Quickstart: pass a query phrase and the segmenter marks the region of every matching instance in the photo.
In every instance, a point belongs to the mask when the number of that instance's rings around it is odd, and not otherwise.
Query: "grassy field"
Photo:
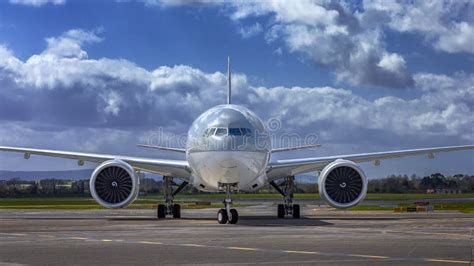
[[[474,198],[474,193],[454,194],[426,194],[422,193],[412,194],[379,193],[369,193],[365,199],[366,200],[410,200],[433,199],[440,199],[467,198]],[[232,197],[236,200],[243,199],[251,200],[254,199],[256,200],[261,199],[271,199],[280,200],[282,197],[278,194],[265,194],[237,194]],[[178,195],[176,199],[187,199],[191,198],[200,199],[223,199],[223,194],[214,193],[216,194],[207,194],[185,195]],[[294,195],[296,199],[303,199],[307,200],[316,199],[320,199],[319,193],[308,193],[298,194],[298,193]],[[145,196],[144,198],[161,198],[161,195]]]
[[[91,198],[87,197],[65,198],[66,197],[58,198],[28,198],[0,199],[0,209],[48,209],[69,210],[92,209],[103,209]],[[366,200],[367,201],[375,200],[379,201],[408,200],[434,199],[473,198],[474,193],[457,194],[393,194],[379,193],[381,194],[368,194]],[[179,195],[176,202],[182,204],[183,209],[214,208],[222,208],[223,204],[217,203],[197,205],[193,202],[184,202],[183,200],[195,199],[205,201],[206,199],[210,200],[223,199],[223,194],[199,194],[195,195]],[[445,203],[439,203],[435,204],[435,210],[456,210],[468,213],[474,213],[474,203],[467,203],[447,202]],[[127,208],[138,209],[154,209],[163,196],[155,195],[140,198]],[[248,204],[239,204],[238,199],[248,200],[271,199],[277,202],[283,198],[278,194],[236,194],[234,198],[238,203],[233,205],[236,207],[249,206]],[[354,207],[348,210],[392,210],[394,208],[370,204]],[[296,199],[305,199],[303,200],[320,199],[318,194],[295,194]],[[407,206],[402,204],[399,206]]]
[[[27,209],[66,210],[95,209],[105,209],[90,198],[18,198],[16,199],[0,199],[0,209]],[[126,208],[137,209],[154,209],[158,203],[162,203],[163,202],[139,199]],[[218,208],[222,208],[224,204],[218,203],[213,203],[209,205],[204,204],[200,205],[194,203],[177,201],[175,202],[181,204],[184,209]],[[236,207],[242,207],[249,206],[248,204],[232,204]]]
[[[474,213],[474,202],[442,202],[433,204],[435,211],[458,211],[464,213]],[[348,209],[351,211],[393,211],[394,209],[393,207],[374,205],[361,205]],[[416,207],[415,204],[399,204],[396,206],[403,207]]]

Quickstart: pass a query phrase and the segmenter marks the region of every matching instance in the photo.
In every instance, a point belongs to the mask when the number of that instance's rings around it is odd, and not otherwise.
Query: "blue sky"
[[[61,5],[46,5],[39,8],[27,8],[21,5],[13,5],[2,2],[2,31],[11,32],[23,31],[32,34],[2,34],[1,41],[12,47],[19,47],[15,51],[19,58],[25,60],[35,53],[40,53],[47,45],[42,40],[47,36],[57,36],[70,29],[78,28],[99,31],[104,40],[100,45],[92,45],[86,48],[90,58],[108,57],[113,58],[124,58],[150,70],[162,65],[186,64],[208,72],[212,72],[225,69],[228,54],[234,58],[236,70],[244,72],[258,81],[271,86],[281,85],[292,86],[297,85],[301,86],[326,85],[330,82],[329,69],[321,68],[316,73],[311,63],[303,63],[295,56],[284,55],[276,57],[274,51],[282,45],[278,43],[269,46],[261,36],[242,38],[236,23],[229,19],[216,7],[212,6],[207,8],[201,7],[185,6],[178,8],[154,6],[148,6],[140,2],[125,2],[120,4],[109,1],[86,5],[82,0]],[[249,59],[259,57],[259,64]],[[324,75],[316,75],[318,72]]]
[[[134,144],[148,141],[160,127],[167,134],[185,134],[189,125],[202,111],[225,100],[225,72],[227,54],[233,58],[236,91],[235,102],[248,106],[264,119],[275,118],[282,120],[282,133],[318,134],[324,146],[321,150],[287,155],[292,157],[323,155],[474,143],[473,115],[474,101],[474,5],[472,1],[430,2],[363,1],[358,3],[302,0],[292,2],[280,1],[253,2],[209,1],[115,1],[13,0],[0,3],[0,145],[23,146],[108,153],[155,156],[167,156],[137,149]],[[418,158],[388,161],[381,167],[364,166],[371,177],[394,173],[423,174],[439,171],[449,174],[460,172],[474,174],[474,156],[468,152],[440,156],[437,161]],[[74,162],[35,158],[26,163],[18,155],[0,154],[0,169],[76,169]]]

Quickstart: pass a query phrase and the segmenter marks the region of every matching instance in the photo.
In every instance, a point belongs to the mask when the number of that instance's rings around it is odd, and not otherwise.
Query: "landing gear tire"
[[[285,214],[285,208],[283,204],[278,204],[278,208],[277,211],[278,215],[277,215],[279,219],[280,219],[284,218]]]
[[[217,218],[219,224],[223,224],[227,223],[228,219],[228,215],[226,210],[225,209],[221,209],[218,211]]]
[[[238,221],[238,213],[236,209],[230,209],[230,214],[229,221],[227,221],[231,224],[236,224]]]
[[[295,180],[294,176],[287,176],[284,181],[279,184],[274,181],[269,182],[284,198],[284,204],[278,204],[278,212],[277,217],[281,219],[285,217],[285,215],[290,215],[294,218],[300,218],[300,205],[296,204],[293,204],[294,193],[295,189]]]
[[[157,217],[158,219],[162,219],[166,217],[166,206],[163,204],[159,204],[157,208]]]
[[[294,204],[293,207],[293,214],[292,212],[293,218],[297,219],[300,218],[300,205],[298,204]]]
[[[178,204],[174,204],[172,208],[172,212],[173,218],[181,218],[181,206]]]

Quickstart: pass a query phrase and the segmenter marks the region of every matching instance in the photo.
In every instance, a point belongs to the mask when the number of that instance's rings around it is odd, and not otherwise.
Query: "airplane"
[[[181,218],[181,206],[174,203],[174,197],[189,184],[201,191],[225,193],[224,207],[217,212],[217,220],[219,224],[236,224],[238,220],[238,211],[232,207],[232,193],[241,191],[253,193],[268,183],[283,196],[284,201],[277,208],[277,218],[287,217],[300,218],[300,205],[294,203],[295,175],[311,172],[319,172],[318,183],[320,197],[334,208],[350,208],[360,203],[366,197],[368,181],[364,172],[358,164],[372,161],[378,166],[381,160],[426,154],[432,160],[435,153],[468,150],[474,149],[474,145],[453,146],[354,154],[292,159],[272,159],[274,154],[295,150],[319,147],[321,145],[310,145],[282,148],[272,148],[271,138],[261,119],[253,112],[246,107],[231,103],[232,90],[231,83],[231,63],[228,57],[228,70],[227,79],[228,83],[227,104],[215,106],[202,114],[193,122],[188,132],[185,149],[157,146],[143,144],[139,147],[163,150],[169,152],[177,152],[185,155],[185,160],[162,159],[51,150],[0,146],[0,151],[23,153],[26,160],[32,155],[39,155],[76,160],[81,167],[86,161],[98,164],[91,176],[89,184],[93,199],[105,208],[123,208],[131,204],[138,196],[141,171],[163,175],[164,195],[164,204],[157,204],[157,219],[168,217]],[[174,180],[181,180],[180,185]]]

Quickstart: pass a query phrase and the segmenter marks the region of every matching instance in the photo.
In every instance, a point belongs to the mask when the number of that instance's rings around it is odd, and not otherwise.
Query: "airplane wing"
[[[434,158],[435,153],[467,150],[474,149],[474,145],[465,145],[463,146],[457,146],[441,147],[417,149],[380,152],[332,156],[324,157],[305,158],[297,159],[284,159],[270,162],[267,171],[267,176],[270,181],[284,177],[313,171],[320,170],[330,163],[338,159],[346,159],[358,163],[374,161],[377,166],[381,160],[421,155],[428,155],[429,158]]]
[[[276,148],[272,149],[271,152],[272,153],[282,152],[291,151],[306,149],[312,149],[317,148],[323,146],[319,144],[314,144],[316,145],[308,145],[292,147]]]
[[[37,155],[70,159],[77,160],[79,164],[81,164],[86,161],[88,162],[101,163],[109,160],[118,159],[130,164],[133,168],[149,172],[157,173],[161,175],[167,175],[179,178],[188,181],[190,176],[190,169],[187,161],[183,160],[152,159],[148,158],[133,157],[113,155],[73,152],[52,150],[36,149],[13,147],[0,146],[0,151],[24,153],[25,159],[28,159],[32,154]]]
[[[137,144],[138,147],[145,148],[161,150],[167,151],[171,151],[185,154],[186,152],[186,150],[185,149],[177,148],[168,147],[160,146],[151,145],[143,144]]]

